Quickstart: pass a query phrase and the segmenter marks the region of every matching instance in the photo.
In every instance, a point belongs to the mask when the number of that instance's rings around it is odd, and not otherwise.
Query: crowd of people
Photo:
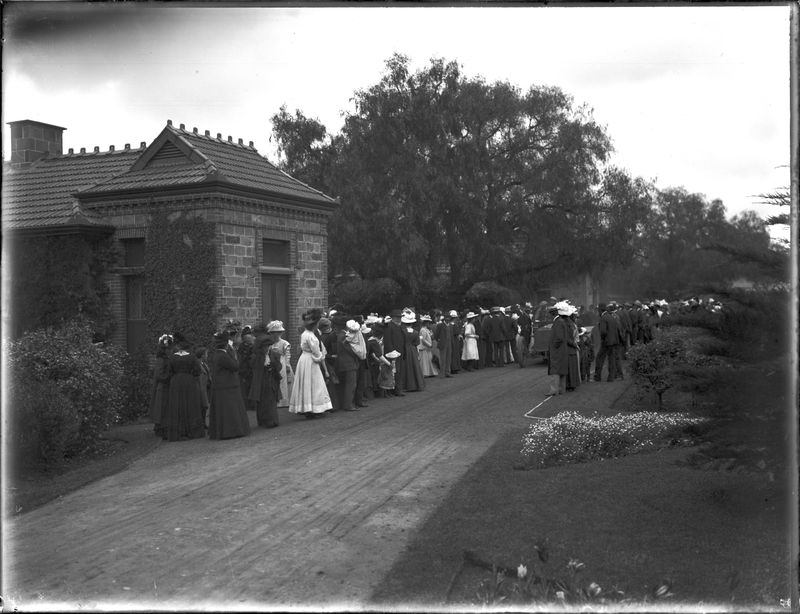
[[[427,378],[448,378],[482,369],[526,365],[530,356],[541,353],[548,360],[549,396],[575,390],[582,382],[601,381],[605,369],[607,382],[623,378],[622,364],[630,345],[652,341],[671,306],[664,301],[601,304],[588,310],[554,298],[535,307],[531,304],[461,310],[434,310],[418,314],[411,308],[390,310],[389,314],[349,315],[339,310],[309,309],[301,318],[299,358],[293,369],[291,349],[283,323],[277,320],[251,327],[232,322],[214,336],[213,348],[195,347],[182,334],[162,335],[158,342],[150,414],[156,434],[168,441],[198,438],[229,439],[250,434],[249,410],[255,412],[257,425],[270,429],[279,426],[279,406],[310,419],[325,413],[358,411],[374,400],[425,390]],[[703,305],[694,299],[677,305],[682,311]],[[536,335],[547,335],[547,345],[536,344]],[[703,308],[717,310],[713,300]]]

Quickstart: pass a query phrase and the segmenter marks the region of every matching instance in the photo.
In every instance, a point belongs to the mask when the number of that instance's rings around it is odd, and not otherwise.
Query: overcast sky
[[[124,5],[120,4],[9,3],[4,9],[3,98],[3,146],[8,160],[8,121],[32,119],[65,127],[64,148],[108,148],[154,140],[168,121],[253,142],[259,151],[275,162],[269,118],[284,104],[321,120],[330,132],[338,132],[354,91],[377,83],[392,52],[409,55],[414,69],[424,67],[432,56],[458,61],[466,75],[508,81],[525,89],[532,85],[556,85],[594,110],[595,119],[606,127],[616,149],[612,162],[665,188],[674,186],[722,199],[731,215],[747,209],[774,214],[753,195],[789,185],[789,7],[780,5],[732,7],[667,6],[663,7],[426,7],[252,8]]]

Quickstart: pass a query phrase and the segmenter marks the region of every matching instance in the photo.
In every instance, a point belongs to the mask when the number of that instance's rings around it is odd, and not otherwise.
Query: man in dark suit
[[[518,348],[518,359],[520,368],[524,367],[526,358],[529,354],[528,349],[529,348],[532,334],[532,321],[529,312],[530,304],[526,304],[526,307],[518,309],[519,317],[517,322],[522,340],[522,348]]]
[[[339,331],[336,338],[337,350],[336,369],[339,380],[340,408],[346,411],[357,411],[358,409],[354,407],[357,382],[361,359],[348,339],[348,335],[360,335],[360,325],[354,320],[347,320],[344,329]]]
[[[437,317],[438,321],[433,331],[433,339],[436,341],[439,354],[439,378],[451,377],[453,336],[453,327],[449,324],[450,315],[443,315],[437,312]]]
[[[607,381],[611,382],[615,380],[617,376],[617,363],[616,355],[621,339],[619,322],[613,314],[616,308],[612,302],[608,307],[602,303],[598,305],[598,310],[601,313],[598,326],[600,335],[601,346],[596,358],[596,363],[594,377],[595,381],[601,381],[602,370],[606,357],[608,357],[608,377]]]
[[[395,379],[395,388],[392,393],[398,396],[406,396],[403,391],[401,382],[405,382],[405,337],[401,325],[402,311],[396,308],[389,313],[391,320],[387,325],[384,334],[384,356],[396,350],[400,355],[395,361],[396,370]]]
[[[494,364],[495,367],[501,367],[505,366],[505,332],[503,322],[504,317],[500,307],[493,307],[492,310],[490,334],[490,339],[492,343]]]

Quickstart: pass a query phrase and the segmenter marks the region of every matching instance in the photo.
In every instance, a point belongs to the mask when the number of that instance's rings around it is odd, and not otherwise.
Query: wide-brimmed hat
[[[458,312],[457,314],[456,310],[450,310],[448,314],[449,317],[454,318],[458,317]]]
[[[465,318],[469,320],[478,316],[479,315],[473,312],[474,311],[470,311],[466,314]]]
[[[398,358],[401,356],[400,352],[396,350],[392,350],[392,351],[386,354],[385,353],[385,357],[391,360]]]
[[[553,306],[559,315],[566,316],[571,315],[573,307],[565,301],[561,301],[557,303]]]
[[[372,313],[367,316],[365,322],[368,326],[369,325],[377,323],[382,321],[382,319],[376,313]]]
[[[351,319],[346,322],[345,326],[349,332],[357,332],[361,330],[361,326],[356,321]]]
[[[432,322],[432,320],[431,316],[427,314],[424,314],[420,316],[420,321],[423,322]]]
[[[324,333],[326,332],[330,332],[331,328],[331,321],[327,318],[321,318],[318,323],[319,330]]]
[[[266,332],[270,333],[275,332],[285,332],[283,323],[279,320],[273,320],[267,324]]]
[[[412,312],[407,312],[403,314],[401,318],[401,322],[405,324],[411,324],[415,322],[416,322],[416,317],[414,313]]]

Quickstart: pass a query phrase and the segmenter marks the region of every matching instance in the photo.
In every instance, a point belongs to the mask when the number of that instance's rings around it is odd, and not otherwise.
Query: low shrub
[[[29,375],[22,375],[9,385],[7,410],[11,426],[10,451],[16,463],[29,464],[41,461],[48,465],[55,464],[80,446],[80,419],[78,410],[69,398],[65,396],[54,382],[39,380]]]
[[[671,331],[665,331],[657,337],[648,343],[633,345],[627,352],[628,367],[637,384],[654,391],[657,396],[659,410],[663,410],[663,393],[673,385],[675,377],[675,366],[686,362],[686,346],[684,341],[679,335],[671,334]]]
[[[123,367],[122,388],[123,398],[118,421],[124,423],[131,423],[148,414],[152,391],[152,371],[151,356],[142,346],[130,354],[121,348],[114,346],[108,346],[107,350],[115,354]]]
[[[673,413],[639,412],[609,416],[586,416],[570,410],[537,422],[531,425],[523,440],[522,454],[529,467],[540,467],[575,462],[581,462],[621,456],[666,442],[679,441],[686,437],[687,428],[701,423],[705,420],[686,413]]]
[[[32,388],[50,381],[60,393],[70,401],[76,410],[80,422],[77,449],[78,453],[95,449],[100,434],[118,421],[123,407],[124,397],[123,390],[124,368],[119,353],[100,344],[92,343],[92,328],[89,322],[72,321],[57,329],[51,328],[36,330],[9,344],[8,364],[11,381],[35,382]],[[44,420],[43,425],[51,424],[49,420]]]

